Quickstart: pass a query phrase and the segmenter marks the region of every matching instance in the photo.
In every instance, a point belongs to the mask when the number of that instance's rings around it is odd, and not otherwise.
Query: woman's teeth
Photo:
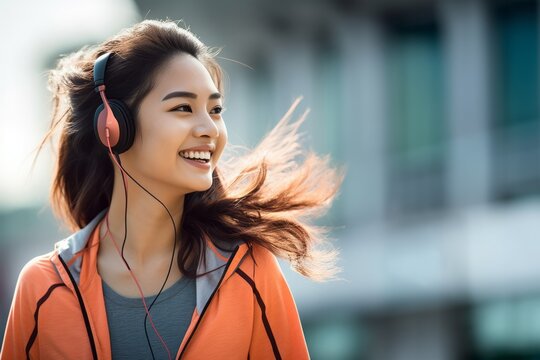
[[[194,160],[205,163],[209,161],[211,157],[211,153],[208,151],[182,151],[178,154],[182,157],[187,159]]]

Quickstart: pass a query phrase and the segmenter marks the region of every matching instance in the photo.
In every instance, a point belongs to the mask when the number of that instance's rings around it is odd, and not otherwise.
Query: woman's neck
[[[169,215],[164,207],[136,184],[128,178],[127,236],[123,255],[130,264],[137,264],[141,266],[170,258],[173,247],[174,231],[173,224]],[[114,240],[120,249],[124,238],[125,226],[125,205],[124,188],[121,182],[115,181],[112,198],[108,212],[108,226]],[[149,188],[148,190],[161,201],[168,209],[176,225],[176,231],[178,235],[181,226],[180,221],[182,217],[184,202],[184,195],[178,196],[167,196],[163,192],[159,194]],[[102,241],[103,250],[112,250],[116,251],[110,241]],[[107,225],[105,220],[100,230],[100,236],[103,240],[107,231]]]

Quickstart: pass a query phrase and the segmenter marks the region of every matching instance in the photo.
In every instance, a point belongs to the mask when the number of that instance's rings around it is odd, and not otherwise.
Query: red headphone
[[[123,101],[115,99],[107,99],[105,92],[105,72],[109,58],[112,53],[104,53],[95,60],[93,73],[94,77],[95,91],[99,93],[103,102],[96,110],[94,117],[94,131],[97,139],[107,148],[107,133],[108,131],[110,145],[114,153],[119,154],[129,149],[133,144],[135,133],[135,122],[133,117],[129,108]]]

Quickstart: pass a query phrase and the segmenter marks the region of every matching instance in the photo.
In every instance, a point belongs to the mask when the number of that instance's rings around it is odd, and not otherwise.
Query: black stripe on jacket
[[[98,359],[96,347],[91,328],[88,316],[84,302],[78,286],[71,273],[68,267],[62,258],[60,256],[58,257],[69,277],[75,290],[77,298],[79,302],[80,307],[83,317],[92,353],[93,359],[96,360]]]
[[[63,283],[57,283],[50,286],[44,295],[38,300],[36,305],[36,309],[34,313],[34,317],[35,323],[34,328],[28,341],[26,347],[26,358],[30,360],[30,352],[31,348],[37,337],[38,331],[38,325],[39,311],[41,306],[49,297],[56,288],[66,285]]]
[[[257,300],[257,302],[261,310],[262,315],[262,319],[265,329],[273,350],[274,355],[276,359],[280,360],[282,359],[274,336],[266,314],[266,307],[264,302],[257,288],[255,282],[244,272],[239,267],[236,271],[251,287],[254,294]]]

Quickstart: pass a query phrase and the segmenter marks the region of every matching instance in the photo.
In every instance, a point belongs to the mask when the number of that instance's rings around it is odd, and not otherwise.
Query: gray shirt
[[[144,327],[145,310],[141,298],[129,298],[119,295],[103,281],[102,282],[110,336],[112,356],[113,359],[153,359],[145,336]],[[151,315],[155,326],[169,349],[172,358],[174,359],[190,323],[196,302],[196,295],[195,280],[184,276],[180,280],[162,292],[150,310]],[[148,318],[146,322],[146,328],[155,359],[168,359],[167,353],[154,331]],[[151,304],[155,296],[145,297],[147,307]]]

